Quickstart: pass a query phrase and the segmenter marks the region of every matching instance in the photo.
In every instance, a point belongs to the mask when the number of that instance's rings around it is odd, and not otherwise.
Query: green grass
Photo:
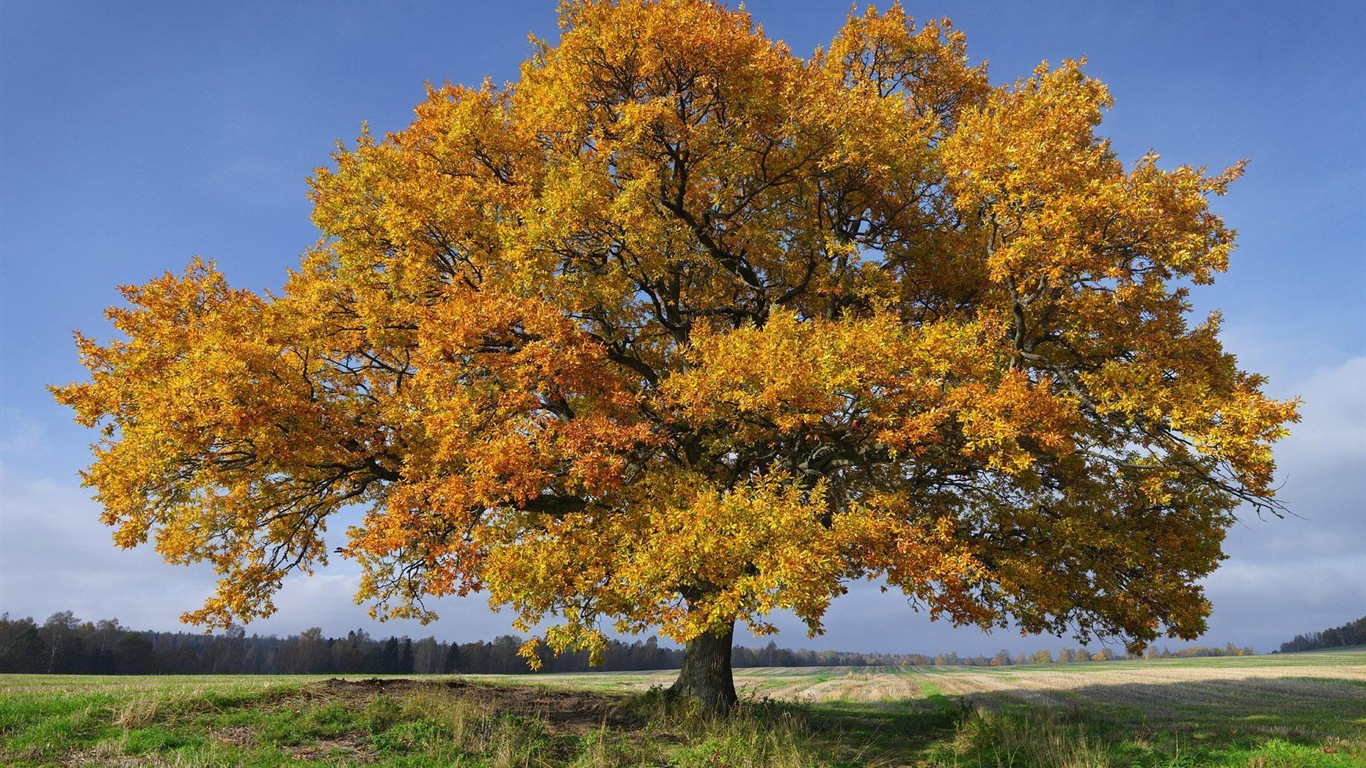
[[[770,669],[737,671],[737,686],[750,692],[734,716],[723,720],[669,700],[658,691],[672,673],[328,681],[317,677],[152,677],[144,678],[0,676],[0,764],[22,766],[75,765],[148,766],[574,766],[774,766],[923,766],[927,768],[1186,768],[1194,766],[1308,768],[1366,765],[1366,653],[1052,665],[1003,669]]]

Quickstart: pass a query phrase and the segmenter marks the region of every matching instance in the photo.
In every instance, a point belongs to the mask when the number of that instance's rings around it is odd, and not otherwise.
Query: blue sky
[[[115,287],[179,269],[196,253],[215,259],[234,284],[258,290],[275,288],[315,237],[304,180],[366,121],[378,132],[405,127],[426,82],[512,81],[530,49],[527,34],[556,37],[554,2],[329,1],[209,3],[0,0],[0,611],[42,619],[59,609],[145,628],[174,629],[179,612],[197,606],[213,580],[205,569],[164,566],[150,550],[115,550],[77,476],[91,439],[43,389],[82,377],[70,332],[107,334],[101,310],[119,299]],[[1252,517],[1230,531],[1228,563],[1207,582],[1215,610],[1205,642],[1271,648],[1299,632],[1337,625],[1366,613],[1366,254],[1358,230],[1366,218],[1366,4],[1354,2],[981,2],[910,2],[906,9],[917,18],[948,16],[966,33],[973,60],[988,59],[994,83],[1025,76],[1041,61],[1087,56],[1089,73],[1108,83],[1117,102],[1102,128],[1126,162],[1154,148],[1166,164],[1225,166],[1249,157],[1249,171],[1215,207],[1241,235],[1230,272],[1194,296],[1198,310],[1223,309],[1226,343],[1246,368],[1269,374],[1274,395],[1305,397],[1304,421],[1279,449],[1283,498],[1298,517],[1264,522]],[[906,652],[1025,650],[1061,642],[934,626],[899,600],[859,584],[829,612],[827,636],[810,640],[793,627],[776,639],[789,646]],[[341,563],[309,581],[291,582],[281,597],[282,615],[250,626],[249,631],[292,633],[317,624],[332,633],[370,624],[352,601],[354,570]],[[764,30],[804,55],[833,37],[849,8],[847,0],[747,3]],[[372,625],[371,632],[426,634],[465,641],[508,631],[507,615],[492,615],[477,601],[450,601],[437,625]]]

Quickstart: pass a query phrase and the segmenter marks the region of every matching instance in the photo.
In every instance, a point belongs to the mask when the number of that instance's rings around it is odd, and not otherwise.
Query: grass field
[[[453,677],[347,680],[306,677],[118,677],[0,676],[0,765],[214,766],[359,765],[430,766],[1029,766],[1067,768],[1185,768],[1189,766],[1366,766],[1366,652],[1347,653],[1073,664],[1031,667],[876,669],[814,668],[737,670],[736,681],[745,702],[736,715],[723,721],[669,702],[658,691],[674,673],[606,673],[527,677]]]

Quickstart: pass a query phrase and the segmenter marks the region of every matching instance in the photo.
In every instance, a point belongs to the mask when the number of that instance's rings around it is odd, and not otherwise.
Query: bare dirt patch
[[[460,679],[435,681],[393,678],[345,679],[333,678],[302,689],[306,696],[320,690],[354,700],[361,705],[377,695],[389,695],[398,698],[407,698],[423,693],[463,699],[493,711],[508,712],[541,718],[553,724],[569,728],[633,724],[636,719],[622,710],[623,697],[594,691],[534,686],[508,686],[473,683]]]

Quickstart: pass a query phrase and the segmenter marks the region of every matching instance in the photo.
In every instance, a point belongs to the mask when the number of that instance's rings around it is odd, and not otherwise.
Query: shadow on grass
[[[873,764],[903,764],[920,757],[934,744],[952,738],[965,714],[958,704],[945,699],[944,707],[932,702],[928,707],[918,702],[861,703],[835,702],[801,705],[801,711],[812,739],[832,764],[862,765]]]

